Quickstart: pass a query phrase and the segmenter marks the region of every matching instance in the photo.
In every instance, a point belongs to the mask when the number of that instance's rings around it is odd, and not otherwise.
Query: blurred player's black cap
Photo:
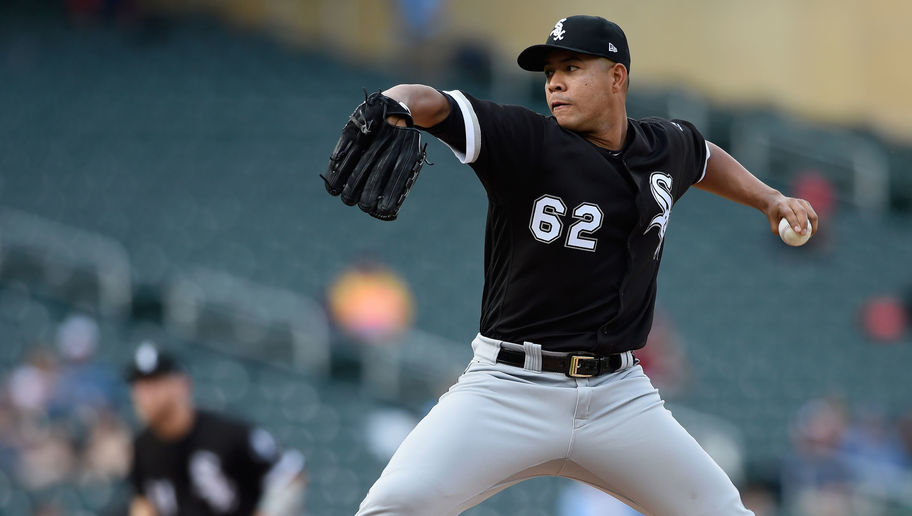
[[[629,73],[630,67],[630,53],[625,33],[618,25],[601,17],[584,15],[576,15],[558,20],[544,44],[530,46],[520,53],[517,60],[520,67],[529,71],[543,71],[545,58],[549,51],[559,49],[603,57],[624,65]]]
[[[170,374],[177,374],[185,372],[174,356],[162,350],[156,345],[150,341],[143,341],[136,349],[132,359],[126,370],[125,375],[127,381],[131,383],[143,379],[158,377]]]

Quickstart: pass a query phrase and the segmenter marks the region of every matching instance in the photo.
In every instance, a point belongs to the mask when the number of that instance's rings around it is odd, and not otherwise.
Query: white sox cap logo
[[[566,18],[562,18],[556,23],[554,28],[550,34],[554,40],[561,40],[566,32],[563,28],[563,22],[566,21]]]
[[[158,352],[149,342],[143,342],[137,350],[135,357],[135,363],[137,368],[144,373],[149,373],[155,370],[158,364]]]

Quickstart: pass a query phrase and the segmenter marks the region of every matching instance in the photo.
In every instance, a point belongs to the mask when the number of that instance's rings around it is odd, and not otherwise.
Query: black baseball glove
[[[412,117],[403,105],[379,92],[368,95],[365,90],[365,101],[356,108],[346,124],[331,156],[324,180],[327,191],[334,196],[340,195],[343,202],[347,205],[357,204],[361,210],[381,220],[395,220],[400,208],[426,159],[426,145],[421,145],[419,132],[414,126]],[[387,117],[393,115],[406,119],[406,127],[394,126],[387,122]]]

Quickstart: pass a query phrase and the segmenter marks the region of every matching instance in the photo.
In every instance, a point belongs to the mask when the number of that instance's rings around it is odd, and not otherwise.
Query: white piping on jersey
[[[708,160],[710,159],[711,153],[708,141],[705,141],[706,151],[706,158],[703,169],[702,173],[698,179],[694,184],[701,182],[705,176],[708,164]]]
[[[461,152],[447,144],[462,164],[470,164],[477,160],[480,152],[481,137],[480,132],[480,125],[471,103],[461,91],[457,90],[451,90],[443,92],[453,97],[459,107],[463,117],[465,128],[465,153]]]

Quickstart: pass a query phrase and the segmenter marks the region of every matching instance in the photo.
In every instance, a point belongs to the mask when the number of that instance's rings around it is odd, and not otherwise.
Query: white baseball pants
[[[579,480],[607,492],[645,514],[659,516],[721,516],[752,515],[741,503],[739,493],[725,473],[676,421],[639,365],[633,365],[611,374],[588,378],[569,378],[565,374],[535,371],[536,359],[527,359],[525,369],[494,362],[501,342],[478,335],[473,341],[474,357],[466,371],[403,442],[362,503],[356,516],[454,516],[515,483],[537,476],[559,476]],[[541,353],[541,346],[525,343],[527,353]]]

